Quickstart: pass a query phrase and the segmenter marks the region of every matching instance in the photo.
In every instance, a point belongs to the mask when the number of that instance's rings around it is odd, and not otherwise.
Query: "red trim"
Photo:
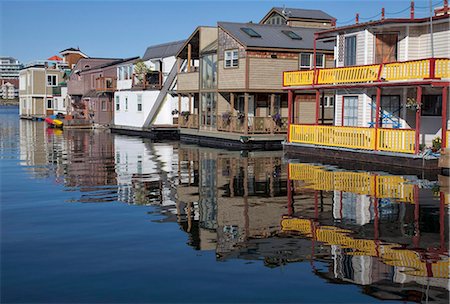
[[[413,20],[414,20],[415,9],[414,8],[414,0],[411,1],[410,10],[410,19]]]
[[[417,111],[416,112],[416,118],[415,137],[415,154],[418,154],[419,152],[420,141],[420,137],[421,109],[422,89],[422,87],[421,86],[417,86],[417,95],[416,99],[418,107]]]
[[[359,13],[356,13],[355,20],[355,24],[359,24]]]
[[[294,91],[290,90],[288,92],[288,124],[287,137],[287,141],[290,142],[290,126],[292,123],[292,117],[294,113],[293,112],[292,106],[293,100],[293,92]]]
[[[377,87],[376,98],[376,111],[375,116],[376,114],[375,125],[375,150],[379,150],[377,149],[378,143],[378,133],[377,131],[380,125],[380,118],[381,100],[381,88],[379,87]]]
[[[381,20],[384,20],[385,18],[385,10],[384,6],[381,10]]]
[[[327,85],[316,85],[300,87],[284,87],[283,90],[296,90],[300,91],[320,89],[333,89],[331,90],[340,89],[362,88],[383,87],[401,87],[410,86],[427,85],[431,85],[435,87],[446,87],[450,86],[449,82],[437,80],[439,79],[433,80],[413,81],[407,82],[388,82],[366,83],[357,84]]]
[[[344,97],[346,96],[342,96],[341,111],[341,126],[344,127],[344,105],[345,107],[344,101]]]
[[[442,137],[441,135],[442,140],[441,142],[442,148],[447,148],[447,133],[446,135],[447,127],[447,114],[448,94],[448,88],[446,87],[445,86],[442,90],[442,128],[441,133],[442,131]]]
[[[320,91],[318,90],[316,90],[315,99],[316,107],[315,112],[316,110],[315,117],[315,124],[318,125],[319,123],[319,116],[320,100]]]

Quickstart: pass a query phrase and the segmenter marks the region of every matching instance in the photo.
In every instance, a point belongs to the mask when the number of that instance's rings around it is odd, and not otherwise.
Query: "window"
[[[440,95],[423,95],[422,98],[421,115],[424,116],[441,116],[442,114],[442,96]]]
[[[345,96],[343,102],[344,102],[343,107],[344,105],[343,122],[343,126],[357,126],[358,124],[358,97],[356,96]]]
[[[301,37],[296,33],[292,31],[288,30],[282,30],[281,32],[286,35],[290,38],[294,40],[302,40],[302,37]]]
[[[324,107],[326,108],[330,108],[334,107],[334,96],[325,96],[324,99]]]
[[[128,66],[129,72],[129,79],[132,79],[133,70],[133,66],[131,65]]]
[[[224,66],[225,68],[238,67],[238,59],[239,55],[238,50],[227,50],[229,51],[225,51],[225,55]]]
[[[138,95],[137,96],[137,111],[140,112],[142,111],[142,95],[140,94]]]
[[[201,59],[201,87],[204,89],[212,89],[217,87],[217,55],[215,54],[209,54],[207,55],[203,55]]]
[[[57,84],[57,76],[55,75],[47,75],[47,86],[56,86]]]
[[[52,109],[53,107],[53,100],[51,99],[47,99],[47,109]]]
[[[399,95],[381,95],[380,104],[381,108],[380,115],[380,127],[390,127],[397,128],[400,124],[400,120],[399,115],[400,117],[401,104]],[[376,95],[372,95],[372,105],[371,112],[372,122],[376,122]]]
[[[300,56],[300,68],[306,68],[310,69],[311,67],[311,55],[313,54],[305,53],[301,53]]]
[[[116,111],[119,111],[120,109],[120,98],[119,96],[115,96],[115,107]]]
[[[124,75],[123,78],[124,80],[129,79],[129,71],[127,67],[122,67],[124,71]]]
[[[250,28],[241,28],[241,30],[249,36],[253,38],[261,38],[261,35],[254,30]]]
[[[107,105],[106,100],[102,100],[101,103],[101,107],[102,111],[107,111]]]
[[[316,53],[316,67],[323,68],[324,66],[324,54],[318,53]]]
[[[350,36],[345,38],[344,65],[347,66],[351,66],[356,65],[356,36]]]
[[[125,109],[127,112],[128,108],[128,97],[125,97]]]

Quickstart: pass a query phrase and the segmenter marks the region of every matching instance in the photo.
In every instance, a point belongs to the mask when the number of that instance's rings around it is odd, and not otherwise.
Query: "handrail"
[[[339,84],[381,82],[386,81],[399,81],[419,79],[431,79],[450,78],[450,58],[428,58],[401,62],[391,62],[387,63],[331,68],[319,68],[315,70],[299,71],[287,71],[283,72],[283,87]]]

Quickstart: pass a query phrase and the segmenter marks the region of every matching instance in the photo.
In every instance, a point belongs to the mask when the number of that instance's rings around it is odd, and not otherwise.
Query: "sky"
[[[381,8],[385,8],[386,18],[399,17],[408,18],[410,0],[304,0],[294,1],[290,0],[276,1],[261,0],[243,1],[186,1],[143,1],[91,1],[42,1],[0,0],[0,55],[14,57],[25,63],[35,60],[42,60],[58,54],[61,50],[71,47],[79,47],[83,52],[92,57],[105,57],[124,58],[143,55],[147,46],[188,38],[198,25],[216,25],[218,21],[247,22],[258,22],[273,6],[312,9],[320,9],[337,18],[338,26],[354,23],[355,14],[359,13],[361,22],[379,19]],[[429,0],[415,0],[416,17],[429,17]],[[434,7],[442,5],[443,0],[431,0]]]

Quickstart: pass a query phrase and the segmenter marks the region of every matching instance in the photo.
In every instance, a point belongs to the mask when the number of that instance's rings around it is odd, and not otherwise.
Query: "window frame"
[[[53,109],[54,109],[54,105],[53,100],[52,98],[47,98],[46,101],[46,109],[50,110]],[[49,101],[50,103],[51,106],[49,108]]]
[[[310,69],[312,68],[311,64],[313,59],[312,60],[313,54],[311,53],[300,53],[299,60],[299,68],[302,69]],[[309,57],[309,66],[303,66],[302,63],[302,56],[304,55],[308,55]]]
[[[356,66],[357,64],[357,36],[356,34],[352,34],[344,37],[344,66]],[[347,40],[351,40],[349,39],[354,39],[354,51],[351,58],[352,59],[351,61],[353,62],[349,62],[349,60],[350,56],[346,55],[348,54],[347,45]]]
[[[105,99],[102,99],[101,102],[101,111],[105,111],[103,112],[107,111],[107,104]]]
[[[115,98],[115,111],[120,111],[120,96],[116,95]]]
[[[47,74],[46,77],[47,75],[46,84],[47,82],[47,87],[56,87],[57,85],[57,75],[51,74]],[[53,80],[54,78],[54,83],[53,85],[53,81],[50,81],[49,83],[49,78],[50,76]]]
[[[239,49],[230,49],[224,51],[224,69],[237,68],[239,67]],[[229,66],[227,66],[227,61],[231,62]],[[230,54],[229,59],[227,59],[227,54]]]
[[[137,112],[142,112],[142,94],[138,94],[137,97]]]

